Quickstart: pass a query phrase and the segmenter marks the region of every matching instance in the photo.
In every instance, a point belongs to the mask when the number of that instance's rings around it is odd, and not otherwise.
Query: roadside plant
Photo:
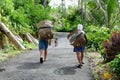
[[[97,51],[101,49],[101,44],[103,41],[104,40],[108,38],[109,36],[109,29],[105,27],[101,27],[92,25],[90,26],[85,27],[85,31],[87,34],[88,42],[87,47],[90,48],[91,48],[95,51]]]
[[[116,56],[114,60],[109,63],[109,64],[111,67],[113,71],[119,78],[120,80],[120,54]]]
[[[109,72],[105,72],[104,74],[104,78],[107,79],[111,79],[111,74],[110,76]]]
[[[120,32],[114,32],[110,35],[110,39],[108,40],[104,40],[102,44],[104,49],[104,54],[103,55],[105,62],[109,62],[114,59],[116,55],[120,53]]]

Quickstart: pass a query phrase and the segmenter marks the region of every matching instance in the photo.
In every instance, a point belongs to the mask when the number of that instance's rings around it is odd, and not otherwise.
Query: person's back
[[[77,59],[79,63],[78,66],[76,67],[81,68],[83,63],[83,52],[84,52],[85,46],[87,42],[87,38],[85,32],[83,31],[83,25],[80,24],[78,24],[76,31],[72,31],[73,32],[68,35],[68,37],[67,37],[69,40],[70,42],[73,46],[74,47],[73,52],[76,52]],[[74,33],[73,33],[74,32]]]
[[[39,44],[40,58],[40,63],[43,63],[43,61],[46,61],[47,53],[48,44],[49,46],[51,44],[51,40],[53,37],[52,26],[48,24],[45,24],[39,27],[38,28]]]
[[[71,45],[73,45],[75,47],[85,46],[87,42],[87,40],[86,35],[84,31],[75,30],[75,31],[69,33],[67,38],[69,39]]]
[[[53,37],[53,33],[51,27],[40,27],[38,30],[38,35],[39,35],[41,39],[52,39]]]
[[[76,37],[76,38],[73,44],[71,44],[75,47],[78,47],[85,46],[87,42],[86,34],[84,32],[80,32]]]

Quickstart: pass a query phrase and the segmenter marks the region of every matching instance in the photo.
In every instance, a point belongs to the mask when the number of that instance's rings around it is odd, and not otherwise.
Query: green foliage
[[[14,32],[15,33],[19,34],[20,33],[30,32],[30,26],[28,25],[28,21],[29,21],[26,14],[24,14],[24,10],[21,6],[20,8],[14,11],[11,15],[10,19],[12,27],[11,27]],[[19,29],[19,33],[18,31]],[[27,28],[27,29],[26,30],[26,28]]]
[[[63,18],[63,19],[60,19],[59,23],[62,25],[59,25],[59,26],[54,27],[56,31],[56,30],[60,32],[68,32],[68,31],[71,31],[74,28],[74,26],[72,26],[70,25],[69,21],[67,21],[66,19]],[[76,26],[75,27],[76,27]]]
[[[13,0],[15,10],[18,9],[20,8],[18,7],[23,7],[25,9],[29,8],[30,4],[32,7],[34,4],[34,0]]]
[[[112,15],[112,13],[113,15],[115,11],[116,13],[117,5],[117,0],[108,0],[107,7],[108,20],[109,23],[112,17],[111,18]]]
[[[120,79],[120,54],[116,56],[114,60],[109,63],[109,64],[112,68],[112,69]]]
[[[91,24],[93,25],[97,25],[102,26],[106,25],[106,27],[111,28],[115,25],[115,22],[116,24],[118,20],[119,21],[117,13],[119,12],[118,7],[116,5],[117,1],[115,0],[110,0],[104,1],[106,0],[95,1],[91,0],[87,1],[87,0],[82,2],[86,3],[86,10],[84,14],[85,15],[86,13],[85,20],[87,24],[88,22],[91,26]],[[78,9],[74,8],[69,7],[66,11],[66,13],[64,19],[67,19],[62,22],[60,23],[63,23],[59,25],[62,25],[62,27],[60,27],[59,27],[58,31],[61,30],[60,31],[64,29],[66,30],[66,31],[68,31],[71,29],[67,30],[63,27],[67,27],[65,25],[66,24],[72,25],[71,26],[72,28],[76,26],[74,25],[76,25],[83,22],[82,19],[82,11],[81,7],[77,8]],[[59,21],[58,18],[56,22]],[[59,19],[61,19],[60,17]],[[61,28],[63,29],[59,29]],[[63,24],[64,23],[64,25]]]
[[[14,9],[13,5],[12,0],[3,0],[1,1],[0,2],[0,12],[2,16],[10,15],[14,10]],[[9,8],[8,6],[9,4]]]
[[[17,34],[29,32],[30,33],[35,34],[37,30],[36,29],[36,25],[40,20],[49,19],[50,19],[50,8],[48,7],[47,6],[45,10],[44,8],[40,3],[40,1],[39,1],[36,3],[34,3],[34,0],[3,0],[1,1],[0,2],[0,16],[1,14],[0,20],[7,25],[8,28],[14,32],[12,33],[19,35]]]
[[[0,11],[1,19],[0,20],[5,23],[8,28],[12,28],[11,25],[10,19],[10,15],[14,12],[14,8],[13,5],[12,0],[3,0],[1,1],[0,2]],[[9,4],[9,8],[8,6]]]
[[[76,28],[77,24],[81,23],[82,22],[81,18],[82,18],[80,14],[79,15],[79,11],[74,8],[68,8],[70,9],[66,11],[66,14],[64,18],[59,17],[59,21],[58,19],[54,19],[56,20],[56,23],[57,21],[59,25],[55,25],[55,29],[58,31],[67,31],[67,32],[72,30],[72,29]],[[56,14],[59,15],[60,15],[60,14]],[[61,16],[62,16],[63,15],[61,15]],[[58,26],[59,26],[59,27],[58,28]]]
[[[88,1],[88,4],[85,6],[87,7],[86,10],[86,22],[88,22],[92,24],[96,24],[101,26],[106,25],[106,27],[111,28],[119,21],[118,15],[119,17],[118,13],[119,15],[119,8],[117,4],[118,2],[118,0],[103,0],[95,1],[97,0],[93,1]]]
[[[25,48],[28,49],[32,49],[34,46],[31,44],[25,41],[22,43]]]
[[[91,9],[89,10],[94,9],[96,8],[96,5],[94,1],[90,1],[86,4],[88,5],[87,8],[87,9]]]
[[[103,41],[103,40],[108,38],[109,34],[109,29],[105,27],[101,27],[90,25],[92,26],[86,26],[85,29],[84,29],[87,35],[88,41],[87,47],[89,48],[93,48],[94,51],[100,50],[101,46],[101,44]]]
[[[104,14],[102,10],[100,10],[92,9],[91,11],[92,17],[93,15],[92,22],[90,23],[94,23],[94,24],[102,26],[105,22],[105,17],[103,16]],[[91,20],[91,19],[90,18],[90,20]]]

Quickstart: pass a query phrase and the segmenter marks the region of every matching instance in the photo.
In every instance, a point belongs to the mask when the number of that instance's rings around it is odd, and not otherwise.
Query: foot
[[[82,64],[80,64],[76,67],[79,68],[83,67],[82,66]]]
[[[43,63],[43,58],[41,56],[40,61],[40,63]]]
[[[46,62],[46,60],[43,61]]]
[[[84,64],[84,62],[81,63]]]

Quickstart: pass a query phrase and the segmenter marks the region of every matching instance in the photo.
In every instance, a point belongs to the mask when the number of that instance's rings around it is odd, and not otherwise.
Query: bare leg
[[[80,63],[79,60],[79,52],[76,52],[76,56],[79,63]]]
[[[40,63],[43,63],[43,50],[41,48],[40,53]]]
[[[44,53],[44,61],[46,61],[47,54],[47,50],[45,50]]]
[[[82,67],[82,61],[81,56],[81,52],[76,52],[77,57],[79,64],[77,67],[80,68]]]
[[[81,60],[83,64],[83,59],[84,55],[82,51],[81,54]]]
[[[40,58],[43,57],[43,50],[41,48],[40,53]]]
[[[81,56],[82,56],[81,52],[79,52],[79,58],[80,56],[79,63],[82,64],[82,60]]]
[[[77,57],[79,64],[82,64],[81,53],[80,52],[76,52]]]

